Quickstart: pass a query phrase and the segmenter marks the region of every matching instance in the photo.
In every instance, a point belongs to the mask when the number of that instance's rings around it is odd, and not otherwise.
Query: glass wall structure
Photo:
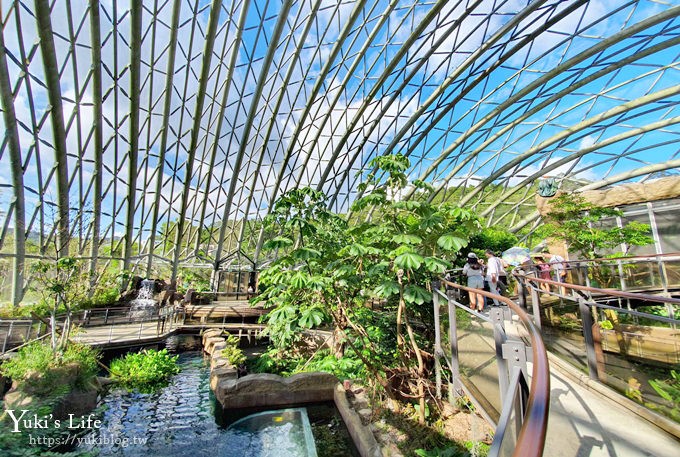
[[[538,178],[549,177],[592,189],[624,181],[644,181],[660,173],[674,173],[678,166],[680,5],[673,1],[631,0],[459,0],[407,1],[367,0],[199,0],[137,1],[3,0],[1,5],[0,94],[4,135],[0,150],[0,266],[6,279],[1,298],[19,302],[29,279],[26,273],[34,259],[67,254],[85,259],[94,271],[111,265],[147,277],[164,268],[174,278],[181,268],[198,266],[216,271],[266,263],[260,249],[267,236],[260,223],[280,195],[293,187],[308,186],[327,192],[336,211],[346,214],[376,155],[402,153],[411,159],[410,179],[430,182],[436,191],[425,197],[414,188],[397,198],[426,198],[455,201],[478,210],[490,225],[502,224],[520,231],[541,222],[533,204]],[[659,231],[672,223],[660,217]]]

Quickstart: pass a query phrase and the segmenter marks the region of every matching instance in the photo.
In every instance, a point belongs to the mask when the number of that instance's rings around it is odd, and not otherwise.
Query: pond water
[[[343,423],[334,407],[323,405],[258,414],[253,421],[240,420],[235,422],[225,418],[209,387],[209,369],[201,352],[181,352],[179,361],[181,369],[168,386],[152,394],[129,393],[119,389],[112,390],[102,400],[104,410],[101,415],[102,425],[84,437],[78,450],[98,449],[100,457],[115,456],[155,456],[172,457],[177,456],[208,457],[225,456],[234,457],[277,456],[344,457],[357,455]],[[309,446],[310,425],[319,450],[315,455],[312,445],[306,454],[293,449],[293,445]],[[231,428],[224,426],[228,422],[233,422]]]

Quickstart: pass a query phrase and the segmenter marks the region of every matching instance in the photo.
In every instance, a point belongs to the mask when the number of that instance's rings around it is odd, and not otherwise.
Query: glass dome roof
[[[2,1],[0,87],[5,135],[0,152],[0,208],[3,213],[2,251],[20,273],[29,259],[56,251],[86,258],[96,265],[120,259],[123,268],[148,274],[155,262],[166,262],[176,272],[178,265],[206,265],[216,269],[260,265],[264,234],[260,222],[279,195],[296,186],[311,186],[327,192],[336,211],[345,213],[357,195],[357,186],[371,171],[366,164],[376,155],[402,153],[411,159],[410,177],[430,182],[437,192],[428,198],[445,199],[476,208],[491,226],[499,223],[518,231],[539,221],[534,202],[539,178],[549,177],[568,189],[597,188],[623,181],[641,181],[678,171],[680,8],[676,1],[553,1],[541,0],[357,1],[183,0],[127,1]],[[14,289],[24,283],[17,273]],[[414,198],[415,190],[399,197]]]

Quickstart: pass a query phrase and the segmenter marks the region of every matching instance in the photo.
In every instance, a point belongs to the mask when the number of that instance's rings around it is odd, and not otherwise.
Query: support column
[[[6,57],[4,38],[4,31],[0,29],[0,100],[2,104],[3,118],[5,125],[5,135],[9,151],[14,197],[14,249],[12,299],[13,306],[17,308],[23,297],[23,291],[25,260],[25,203],[22,161],[16,115],[13,102],[13,96]]]
[[[56,253],[57,257],[64,257],[69,255],[69,196],[68,169],[65,128],[64,122],[59,69],[56,59],[56,54],[51,19],[50,1],[46,0],[35,0],[35,14],[40,41],[40,46],[43,63],[45,79],[49,102],[51,107],[50,112],[53,134],[56,174],[58,218],[55,222],[58,226],[57,232]]]

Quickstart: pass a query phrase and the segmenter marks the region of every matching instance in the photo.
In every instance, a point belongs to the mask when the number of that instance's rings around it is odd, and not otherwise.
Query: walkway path
[[[600,394],[585,387],[557,369],[555,363],[551,362],[551,401],[546,444],[544,450],[544,457],[634,457],[638,456],[675,457],[680,456],[680,441],[623,407]]]
[[[623,406],[607,398],[602,394],[583,385],[587,376],[552,354],[550,358],[551,380],[551,402],[546,443],[543,456],[548,457],[630,457],[644,456],[665,457],[680,457],[680,441]],[[489,414],[495,412],[490,407],[500,408],[500,396],[498,388],[498,375],[493,334],[489,324],[474,317],[471,324],[465,331],[459,330],[458,348],[461,370],[465,372],[468,380],[466,386],[475,390],[490,402],[486,407]],[[512,332],[516,327],[506,324],[506,330]],[[612,393],[617,399],[620,394]],[[600,389],[609,389],[601,385]]]
[[[178,323],[167,323],[163,328],[155,321],[146,322],[82,328],[71,338],[75,341],[95,346],[122,346],[158,342],[177,332],[210,328],[221,328],[235,334],[256,337],[265,328],[262,324],[220,323],[186,324]]]

